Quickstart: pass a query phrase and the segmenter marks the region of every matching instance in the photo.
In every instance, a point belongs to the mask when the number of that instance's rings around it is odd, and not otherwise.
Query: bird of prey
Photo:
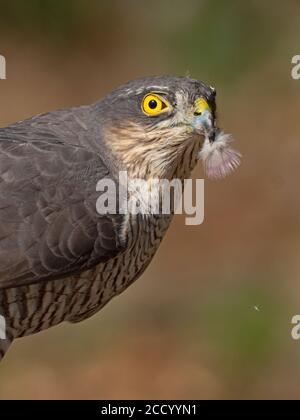
[[[117,183],[119,171],[126,171],[130,176],[148,180],[154,177],[161,179],[187,178],[199,159],[204,161],[209,176],[223,176],[239,164],[239,155],[227,146],[228,138],[216,126],[216,91],[202,82],[190,78],[170,76],[156,76],[143,78],[125,84],[92,105],[64,109],[39,115],[0,129],[0,360],[14,339],[41,331],[64,321],[78,322],[95,314],[115,296],[121,293],[143,273],[157,250],[173,215],[151,214],[147,215],[110,213],[100,215],[96,208],[98,193],[95,188],[99,180],[109,178]]]

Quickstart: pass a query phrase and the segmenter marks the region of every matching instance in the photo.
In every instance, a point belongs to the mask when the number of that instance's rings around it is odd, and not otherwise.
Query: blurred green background
[[[0,82],[0,124],[4,125],[52,109],[92,102],[119,84],[139,76],[167,73],[181,75],[189,74],[217,87],[219,115],[222,127],[236,137],[236,147],[243,153],[243,165],[234,175],[220,182],[205,182],[205,223],[198,227],[185,226],[183,217],[176,218],[153,262],[142,278],[93,318],[75,326],[65,324],[40,334],[16,341],[0,367],[0,398],[198,398],[300,398],[300,343],[291,339],[291,317],[300,312],[299,212],[300,208],[299,177],[300,142],[300,82],[291,78],[291,57],[300,53],[300,5],[298,1],[250,1],[168,0],[147,2],[139,0],[107,1],[59,0],[0,1],[0,53],[7,59],[7,80]],[[193,176],[203,177],[202,169],[198,167]]]

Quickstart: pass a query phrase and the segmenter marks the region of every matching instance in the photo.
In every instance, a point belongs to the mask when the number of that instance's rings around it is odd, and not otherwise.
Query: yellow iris
[[[148,94],[143,98],[142,105],[142,109],[145,114],[151,116],[157,115],[161,113],[166,111],[169,107],[169,103],[164,99],[158,95],[153,93],[149,94]]]
[[[207,110],[211,112],[211,109],[209,105],[206,100],[202,98],[198,98],[195,102],[195,111],[197,114],[201,114],[202,113],[206,110]]]

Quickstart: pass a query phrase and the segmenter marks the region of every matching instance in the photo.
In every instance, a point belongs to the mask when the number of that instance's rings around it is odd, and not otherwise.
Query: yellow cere
[[[202,98],[198,98],[195,102],[195,112],[200,114],[207,110],[211,112],[211,109],[209,105],[206,100]]]
[[[146,95],[143,99],[142,104],[142,109],[145,114],[150,116],[154,116],[166,111],[169,107],[169,103],[159,95],[152,93]]]

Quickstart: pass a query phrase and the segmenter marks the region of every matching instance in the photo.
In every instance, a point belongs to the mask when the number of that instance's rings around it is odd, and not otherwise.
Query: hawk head
[[[221,132],[216,123],[216,90],[200,81],[184,77],[163,76],[143,78],[127,83],[106,96],[103,100],[98,103],[103,130],[105,144],[130,174],[142,178],[148,178],[157,177],[162,178],[187,177],[199,159],[203,160],[207,174],[211,177],[219,177],[224,176],[239,164],[239,154],[228,147],[230,136]]]

